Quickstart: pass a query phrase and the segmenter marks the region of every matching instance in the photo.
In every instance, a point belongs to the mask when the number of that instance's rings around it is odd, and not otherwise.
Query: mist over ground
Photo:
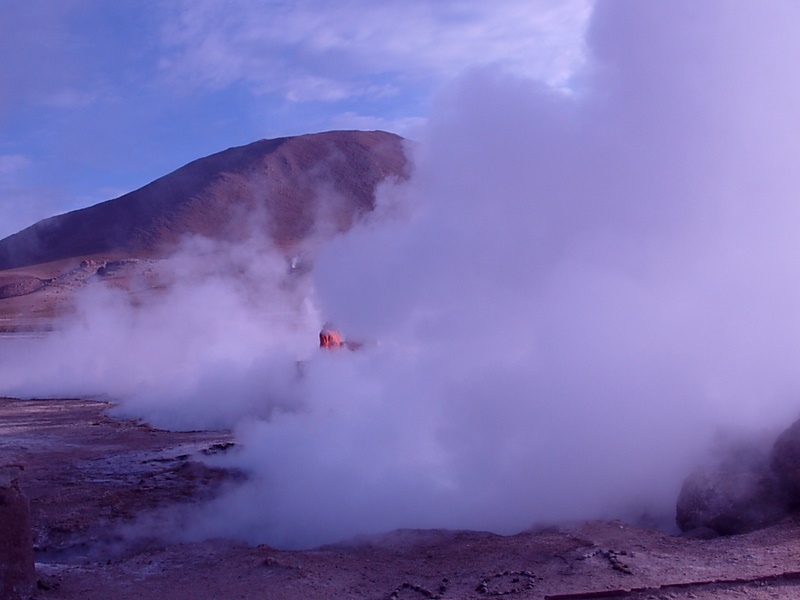
[[[415,166],[411,181],[382,188],[374,216],[318,250],[310,280],[287,286],[285,265],[256,244],[206,253],[199,262],[182,255],[186,275],[166,293],[131,304],[121,292],[88,289],[76,317],[48,339],[8,342],[2,349],[0,393],[11,395],[108,395],[121,403],[121,411],[167,428],[235,427],[242,450],[218,461],[250,472],[250,480],[194,515],[187,536],[233,535],[284,547],[302,547],[400,527],[472,528],[512,533],[537,523],[584,518],[671,519],[680,482],[710,452],[719,434],[772,432],[788,425],[800,412],[800,270],[796,267],[800,226],[800,87],[791,69],[800,58],[796,27],[800,6],[787,0],[758,3],[617,0],[597,3],[588,35],[589,61],[565,91],[489,68],[468,72],[445,88],[411,152]],[[316,350],[318,330],[327,319],[365,347],[357,352]]]

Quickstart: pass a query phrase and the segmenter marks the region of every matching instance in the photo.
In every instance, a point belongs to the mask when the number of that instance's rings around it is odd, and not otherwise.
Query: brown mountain
[[[256,230],[265,231],[279,247],[290,248],[318,230],[324,216],[326,227],[345,230],[357,215],[374,207],[374,194],[377,184],[389,176],[405,177],[407,166],[401,137],[386,132],[336,131],[260,141],[227,150],[195,161],[133,192],[97,205],[46,219],[0,241],[0,271],[71,258],[107,254],[137,258],[165,256],[183,236],[194,234],[225,240],[241,239]]]

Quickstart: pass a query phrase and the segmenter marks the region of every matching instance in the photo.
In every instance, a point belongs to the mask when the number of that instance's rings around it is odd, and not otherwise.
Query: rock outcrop
[[[718,535],[731,535],[749,532],[773,524],[788,515],[789,507],[786,496],[782,492],[775,477],[766,469],[739,470],[720,467],[712,467],[695,471],[684,482],[677,503],[677,524],[685,534],[706,536],[712,533]]]
[[[0,300],[14,297],[23,296],[39,290],[45,285],[46,282],[36,277],[27,276],[12,276],[10,277],[0,278]]]
[[[683,532],[713,532],[719,535],[729,535],[748,532],[773,524],[800,507],[800,419],[775,438],[765,443],[739,443],[723,451],[718,464],[698,469],[685,480],[677,502],[676,522]]]
[[[18,485],[18,479],[21,468],[17,466],[0,467],[0,597],[4,600],[28,600],[32,595],[35,584],[35,575],[30,514],[27,498],[21,492]]]
[[[779,435],[772,449],[770,460],[771,470],[775,475],[781,487],[789,496],[794,506],[800,505],[800,420],[796,420],[792,425]]]

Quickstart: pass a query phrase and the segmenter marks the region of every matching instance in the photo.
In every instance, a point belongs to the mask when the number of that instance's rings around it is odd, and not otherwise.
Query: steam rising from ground
[[[138,282],[141,287],[130,292],[95,281],[78,293],[76,311],[59,321],[57,330],[43,339],[12,340],[3,350],[2,394],[41,397],[100,396],[123,402],[117,413],[146,418],[154,424],[180,429],[233,427],[243,416],[266,417],[278,406],[292,403],[295,393],[290,384],[297,376],[297,360],[314,352],[321,321],[310,299],[309,282],[287,275],[287,263],[273,248],[254,241],[231,247],[200,238],[188,240],[166,264],[153,264],[150,276]]]
[[[3,393],[84,393],[100,390],[122,399],[124,410],[170,427],[236,425],[243,450],[223,461],[251,472],[250,482],[205,508],[193,523],[191,535],[237,535],[282,546],[304,546],[397,527],[458,527],[510,532],[547,520],[671,515],[680,482],[720,429],[758,429],[785,426],[797,415],[800,384],[800,271],[797,267],[800,198],[800,85],[787,69],[800,59],[800,44],[793,30],[800,8],[791,1],[755,3],[617,0],[598,4],[588,39],[594,58],[568,95],[488,68],[464,75],[444,92],[415,152],[415,177],[401,187],[383,189],[378,216],[322,248],[313,272],[314,289],[286,292],[283,267],[238,249],[245,270],[259,268],[258,302],[237,279],[214,272],[198,284],[195,276],[144,311],[122,305],[118,293],[93,293],[91,315],[44,349],[66,353],[36,361],[37,381],[26,370],[3,374]],[[332,318],[348,336],[369,342],[361,352],[323,353],[313,349],[319,325]],[[281,311],[295,315],[290,322],[273,317]]]

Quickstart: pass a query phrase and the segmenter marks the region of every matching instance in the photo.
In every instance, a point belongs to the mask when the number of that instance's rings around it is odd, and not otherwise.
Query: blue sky
[[[449,81],[471,68],[488,66],[560,86],[582,59],[582,34],[591,9],[590,0],[342,0],[335,2],[300,0],[3,0],[0,27],[0,166],[0,236],[5,236],[44,217],[119,196],[204,155],[260,139],[334,129],[384,129],[411,136],[425,122],[432,97]]]

